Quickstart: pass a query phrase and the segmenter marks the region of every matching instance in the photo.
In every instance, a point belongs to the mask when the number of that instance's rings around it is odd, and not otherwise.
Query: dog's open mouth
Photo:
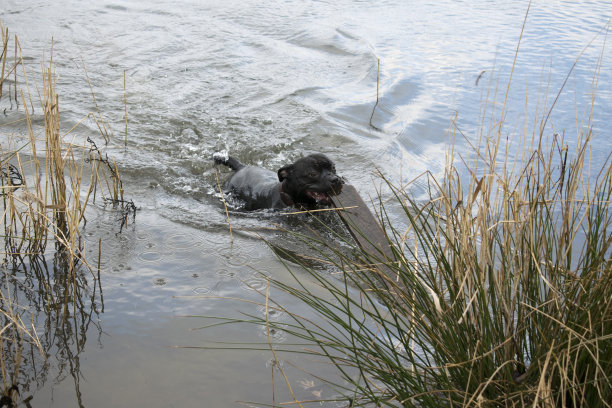
[[[323,204],[327,205],[331,204],[331,200],[330,195],[326,193],[309,190],[305,192],[309,197],[316,201],[319,204]]]

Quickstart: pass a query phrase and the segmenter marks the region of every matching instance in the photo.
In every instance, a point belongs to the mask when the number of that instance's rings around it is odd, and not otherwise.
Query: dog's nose
[[[342,178],[336,175],[332,175],[330,178],[330,183],[335,187],[340,187],[343,183],[343,182]]]

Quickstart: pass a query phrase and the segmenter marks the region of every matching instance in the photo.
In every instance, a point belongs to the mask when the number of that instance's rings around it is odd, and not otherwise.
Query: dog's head
[[[331,205],[331,200],[330,196],[339,194],[342,189],[344,181],[336,173],[335,167],[332,161],[322,154],[313,154],[298,160],[291,165],[285,166],[278,170],[278,177],[282,185],[282,192],[290,197],[291,201],[295,204],[307,207],[313,207],[317,205]]]

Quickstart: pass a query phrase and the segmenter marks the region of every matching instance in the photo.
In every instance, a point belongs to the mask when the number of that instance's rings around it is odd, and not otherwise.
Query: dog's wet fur
[[[260,167],[244,165],[236,158],[219,154],[212,155],[215,163],[225,165],[236,172],[224,184],[224,192],[244,202],[244,209],[248,211],[262,209],[281,209],[291,206],[304,209],[314,209],[318,207],[331,205],[331,196],[340,193],[344,180],[336,174],[335,166],[332,161],[323,154],[318,153],[309,155],[279,169],[276,173]]]

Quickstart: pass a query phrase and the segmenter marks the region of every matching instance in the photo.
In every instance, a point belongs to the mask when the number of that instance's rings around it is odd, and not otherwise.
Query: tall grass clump
[[[408,227],[400,231],[382,205],[380,209],[395,259],[390,259],[355,248],[358,258],[348,257],[338,250],[335,256],[321,255],[342,272],[339,280],[305,264],[303,269],[326,290],[324,295],[301,283],[305,276],[293,272],[294,284],[271,279],[271,286],[294,296],[314,311],[316,317],[306,318],[291,311],[291,307],[266,298],[266,316],[249,315],[249,322],[264,325],[270,330],[282,330],[302,340],[300,352],[326,357],[336,368],[341,379],[326,379],[351,406],[405,406],[604,407],[612,405],[612,283],[611,236],[612,162],[607,160],[589,185],[587,159],[593,138],[586,134],[572,153],[556,139],[549,145],[534,143],[522,162],[494,161],[486,154],[500,148],[498,139],[488,139],[472,167],[469,185],[463,186],[460,169],[449,163],[443,181],[430,180],[436,192],[427,202],[416,201],[403,189],[386,181]],[[286,312],[291,321],[278,322],[266,317],[270,310]],[[329,247],[329,241],[309,241],[313,248]],[[278,352],[286,348],[281,344],[273,345]],[[365,289],[355,295],[354,287]]]
[[[506,122],[506,103],[485,106],[471,157],[463,159],[450,147],[443,177],[424,176],[431,191],[427,200],[415,200],[404,186],[398,186],[383,178],[391,201],[380,200],[377,210],[393,253],[392,258],[354,248],[358,257],[347,256],[344,250],[321,256],[342,272],[339,279],[303,264],[307,276],[288,267],[295,280],[289,283],[270,278],[271,288],[291,294],[314,311],[314,317],[304,317],[266,294],[264,317],[250,313],[245,321],[284,331],[302,341],[298,352],[322,357],[335,367],[338,377],[325,379],[347,406],[490,407],[608,407],[612,405],[612,213],[612,161],[609,155],[596,168],[589,160],[598,140],[593,130],[593,99],[583,117],[577,117],[576,135],[567,139],[551,130],[547,123],[554,106],[538,105],[539,116],[520,133]],[[286,312],[290,320],[280,322],[267,318],[270,310]],[[301,282],[307,278],[315,280],[325,291],[315,290]],[[329,240],[309,241],[313,248],[334,246]],[[274,344],[275,353],[297,351],[282,344]]]

